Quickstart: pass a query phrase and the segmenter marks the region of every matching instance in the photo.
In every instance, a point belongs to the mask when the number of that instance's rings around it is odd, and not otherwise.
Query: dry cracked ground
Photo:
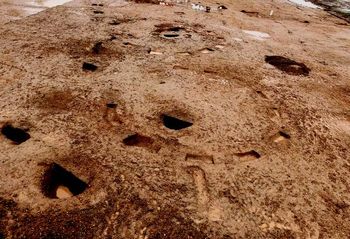
[[[0,33],[0,238],[66,239],[107,238],[181,239],[292,238],[350,238],[350,66],[350,29],[348,23],[322,10],[300,7],[283,0],[207,1],[201,4],[211,7],[209,12],[192,9],[191,3],[126,2],[122,0],[86,1],[72,2],[14,21],[2,15]]]

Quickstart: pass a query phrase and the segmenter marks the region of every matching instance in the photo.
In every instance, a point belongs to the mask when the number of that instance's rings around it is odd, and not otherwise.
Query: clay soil
[[[164,5],[119,0],[99,1],[78,0],[14,21],[5,15],[1,15],[0,43],[0,238],[67,239],[94,238],[195,239],[214,238],[271,238],[279,239],[304,238],[343,239],[350,238],[350,66],[350,28],[347,22],[319,9],[309,9],[293,5],[284,0],[206,1],[201,3],[212,8],[210,12],[192,10],[190,2]],[[227,9],[217,10],[223,4]]]

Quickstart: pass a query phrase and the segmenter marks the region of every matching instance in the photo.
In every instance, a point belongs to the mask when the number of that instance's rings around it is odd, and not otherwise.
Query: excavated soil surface
[[[320,9],[303,8],[283,0],[205,1],[203,11],[200,6],[185,2],[157,4],[153,1],[128,2],[121,0],[96,1],[78,0],[16,20],[2,14],[0,32],[0,238],[68,239],[109,238],[179,239],[230,238],[311,238],[349,238],[350,232],[350,78],[350,29],[348,23]]]

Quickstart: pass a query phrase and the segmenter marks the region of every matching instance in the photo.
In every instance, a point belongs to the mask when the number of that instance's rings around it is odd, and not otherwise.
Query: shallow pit
[[[162,36],[164,38],[169,39],[178,38],[181,36],[177,33],[175,32],[165,32],[167,33],[163,33]]]
[[[117,108],[117,103],[112,102],[108,102],[106,105],[106,107],[110,109],[114,109]]]
[[[275,135],[273,137],[273,141],[276,143],[280,143],[284,141],[288,140],[292,137],[290,135],[285,132],[281,131],[280,131]]]
[[[9,124],[7,124],[2,127],[1,132],[6,138],[10,140],[14,143],[16,144],[20,144],[30,139],[30,135],[26,132],[26,130],[20,128],[16,128]]]
[[[169,115],[163,114],[161,116],[163,124],[166,128],[174,130],[179,130],[187,128],[192,126],[193,124],[192,122],[188,122],[188,121],[177,118]]]
[[[83,70],[88,71],[96,71],[98,67],[94,64],[92,63],[84,62],[82,66]]]
[[[311,70],[303,63],[297,62],[295,61],[282,56],[265,56],[265,62],[272,65],[278,69],[290,75],[299,75],[308,76]]]
[[[103,43],[102,42],[99,42],[95,43],[91,49],[92,53],[97,54],[98,54],[102,51],[103,47]]]
[[[104,14],[104,12],[100,10],[94,10],[93,13],[96,14]]]
[[[71,197],[76,196],[82,193],[87,189],[88,185],[73,174],[65,169],[61,166],[53,162],[49,167],[44,174],[42,181],[42,191],[45,196],[49,198],[58,199],[62,199]]]
[[[137,133],[130,135],[123,139],[123,144],[128,146],[132,146],[145,147],[152,145],[154,142],[155,141],[151,138],[147,136],[141,135]]]

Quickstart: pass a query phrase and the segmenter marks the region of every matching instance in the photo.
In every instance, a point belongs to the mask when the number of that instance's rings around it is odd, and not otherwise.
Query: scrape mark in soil
[[[59,165],[53,162],[49,167],[44,174],[42,181],[42,190],[44,195],[50,198],[66,198],[78,195],[85,191],[87,189],[88,185],[73,174],[65,169]]]
[[[257,159],[261,157],[261,156],[258,152],[254,150],[250,150],[250,151],[240,153],[236,153],[235,155],[241,158],[245,158],[249,159],[249,158],[253,159]]]
[[[261,90],[257,90],[256,93],[257,93],[262,97],[266,99],[268,98]]]
[[[177,130],[179,130],[187,128],[193,125],[193,123],[185,120],[179,119],[175,117],[164,114],[162,114],[161,119],[162,117],[163,125],[166,127],[170,129]]]
[[[241,12],[251,17],[261,17],[259,13],[259,12],[254,11],[250,11],[242,10]]]
[[[281,131],[280,131],[275,135],[273,136],[273,140],[275,143],[279,143],[290,139],[291,137],[290,135],[285,132]]]
[[[6,124],[2,127],[1,132],[6,138],[10,140],[14,143],[16,144],[20,144],[30,139],[30,135],[24,129],[18,128],[13,127],[11,124]]]
[[[187,153],[185,157],[185,160],[188,161],[194,160],[195,161],[205,162],[213,164],[215,163],[214,161],[214,157],[211,155],[202,155]]]
[[[308,76],[310,71],[311,71],[304,63],[300,63],[282,56],[265,56],[265,62],[266,62],[274,66],[278,69],[290,75],[301,75]]]

